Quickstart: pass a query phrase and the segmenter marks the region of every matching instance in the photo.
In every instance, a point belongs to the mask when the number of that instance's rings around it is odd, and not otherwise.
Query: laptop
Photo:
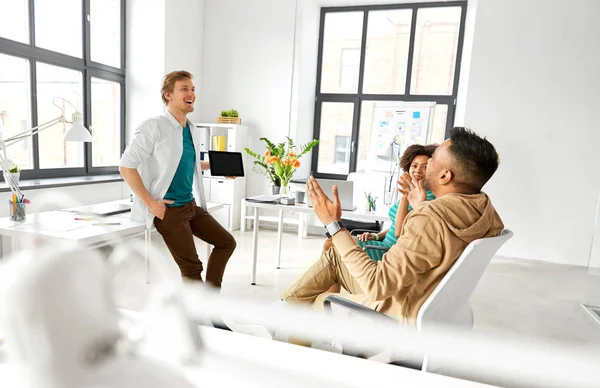
[[[102,204],[97,204],[79,207],[73,210],[72,212],[80,215],[97,216],[110,216],[123,213],[130,212],[132,208],[131,204],[115,203],[100,203]]]
[[[337,185],[338,189],[338,194],[342,210],[352,211],[356,209],[353,199],[353,182],[351,181],[334,180],[326,179],[315,179],[323,191],[329,198],[333,200],[332,195],[332,190],[334,185]],[[309,207],[313,207],[309,196],[307,203]]]

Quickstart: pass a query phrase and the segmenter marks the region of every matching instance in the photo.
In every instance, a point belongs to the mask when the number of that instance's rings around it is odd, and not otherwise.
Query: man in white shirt
[[[207,265],[206,282],[220,289],[226,265],[236,246],[234,237],[218,223],[206,210],[201,171],[209,168],[209,161],[201,161],[196,152],[200,137],[197,128],[186,116],[194,111],[195,89],[191,73],[184,71],[174,71],[164,77],[161,90],[162,99],[166,106],[164,115],[148,119],[137,128],[131,142],[121,158],[120,173],[135,195],[132,218],[145,223],[147,228],[154,226],[161,235],[181,271],[183,277],[192,280],[202,281],[201,274],[204,268],[198,257],[193,240],[194,236],[214,246]],[[200,203],[198,207],[193,194],[194,188]]]

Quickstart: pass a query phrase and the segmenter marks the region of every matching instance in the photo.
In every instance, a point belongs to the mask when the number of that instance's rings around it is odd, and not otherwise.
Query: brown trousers
[[[202,208],[197,206],[194,200],[183,206],[177,207],[167,207],[163,221],[155,217],[154,225],[163,238],[176,263],[180,269],[182,277],[202,282],[203,263],[199,260],[194,241],[194,236],[214,246],[213,250],[208,260],[206,275],[206,282],[217,288],[221,287],[225,267],[236,246],[236,242],[233,236],[225,229],[207,212]]]

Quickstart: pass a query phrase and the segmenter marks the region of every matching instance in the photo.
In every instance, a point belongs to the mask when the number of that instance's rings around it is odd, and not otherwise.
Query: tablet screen
[[[242,154],[238,152],[209,151],[209,159],[211,174],[213,176],[227,176],[244,177],[244,170],[242,158]]]

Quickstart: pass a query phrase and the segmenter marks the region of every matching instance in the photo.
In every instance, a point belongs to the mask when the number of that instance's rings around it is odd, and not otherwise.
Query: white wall
[[[320,15],[320,7],[315,0],[300,0],[296,22],[296,49],[294,73],[294,88],[292,102],[292,108],[290,132],[298,144],[305,144],[313,139],[314,114],[317,68],[318,46]],[[307,154],[301,161],[301,165],[295,174],[295,178],[305,178],[309,176],[311,168],[311,155]]]
[[[147,118],[161,114],[163,105],[160,96],[160,82],[164,74],[165,62],[165,0],[128,0],[126,10],[126,37],[127,41],[126,52],[126,108],[127,142],[130,139],[136,127]]]
[[[164,73],[177,70],[185,70],[191,72],[194,76],[194,82],[198,91],[202,90],[201,78],[202,71],[201,67],[202,57],[203,33],[203,14],[204,0],[168,0],[165,5],[165,44]],[[198,115],[198,104],[196,104],[196,111],[189,115],[190,120],[197,121]]]
[[[243,124],[249,126],[249,147],[259,151],[264,144],[257,139],[267,137],[274,141],[283,141],[289,129],[290,102],[292,79],[293,44],[295,9],[295,0],[205,0],[204,5],[204,33],[201,89],[198,90],[196,106],[200,120],[214,122],[223,109],[235,109],[239,111]],[[269,188],[264,176],[248,171],[247,190],[248,195],[262,194]]]
[[[499,171],[486,188],[506,225],[516,233],[501,251],[502,255],[577,265],[587,265],[600,182],[597,168],[600,164],[600,155],[597,151],[600,135],[597,113],[600,102],[600,24],[596,21],[600,11],[600,2],[593,0],[580,0],[567,3],[540,0],[480,0],[477,7],[464,124],[487,136],[499,151],[502,161]]]
[[[198,87],[201,82],[201,73],[203,30],[203,0],[129,0],[127,4],[127,46],[126,50],[127,70],[126,74],[127,106],[127,139],[129,140],[135,129],[145,119],[161,114],[164,108],[160,95],[162,77],[168,72],[175,70],[188,70],[195,76],[195,82]],[[193,120],[198,119],[195,111],[189,117]]]

